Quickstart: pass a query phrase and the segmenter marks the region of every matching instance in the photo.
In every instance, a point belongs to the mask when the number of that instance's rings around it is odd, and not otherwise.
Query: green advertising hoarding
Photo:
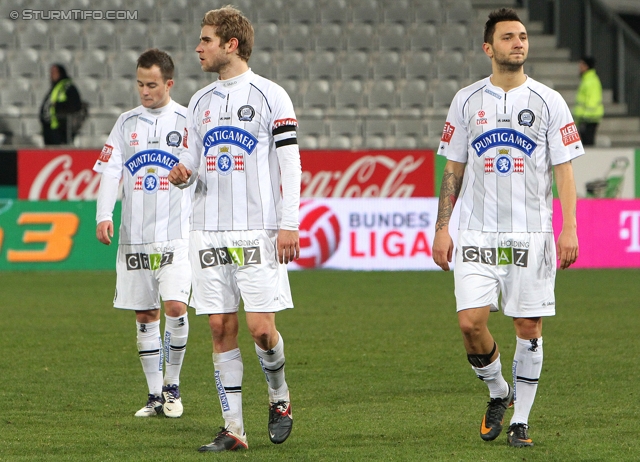
[[[96,202],[62,201],[57,202],[39,201],[35,202],[6,199],[0,199],[0,270],[114,270],[117,250],[117,232],[120,214],[120,202],[117,202],[114,212],[114,224],[116,234],[111,245],[107,246],[98,242],[95,236],[96,224],[95,220]]]

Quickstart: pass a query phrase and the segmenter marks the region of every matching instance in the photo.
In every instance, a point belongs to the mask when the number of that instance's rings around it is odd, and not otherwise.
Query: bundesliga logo
[[[339,247],[341,227],[336,214],[329,208],[325,205],[318,204],[311,201],[301,202],[300,211],[300,258],[295,262],[300,266],[304,268],[312,268],[319,267],[329,260]]]

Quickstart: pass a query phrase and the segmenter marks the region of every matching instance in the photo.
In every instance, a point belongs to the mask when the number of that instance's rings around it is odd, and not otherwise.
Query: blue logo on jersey
[[[485,152],[492,148],[499,146],[506,146],[515,148],[521,151],[530,157],[537,147],[537,144],[531,139],[522,133],[509,128],[498,128],[481,134],[470,143],[478,156],[482,156]]]
[[[149,173],[144,176],[143,181],[143,188],[146,194],[150,194],[155,193],[159,186],[159,179],[157,175],[153,173]]]
[[[234,165],[233,160],[230,155],[226,153],[221,153],[223,154],[218,155],[216,161],[216,167],[218,171],[221,175],[227,175],[232,172]]]
[[[249,156],[254,151],[258,141],[252,134],[240,128],[232,126],[217,126],[205,134],[203,138],[204,156],[206,156],[208,151],[213,147],[222,144],[229,144],[242,148]]]
[[[126,161],[125,166],[133,176],[137,171],[146,166],[154,165],[160,167],[170,170],[179,162],[179,159],[175,156],[165,151],[152,149],[150,150],[144,150],[139,152]]]
[[[502,176],[507,176],[511,174],[513,169],[513,159],[508,155],[503,154],[498,156],[494,159],[494,168],[497,175]]]

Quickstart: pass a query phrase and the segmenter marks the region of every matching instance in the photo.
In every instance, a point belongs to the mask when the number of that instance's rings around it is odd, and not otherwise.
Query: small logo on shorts
[[[145,269],[148,270],[156,270],[162,267],[173,263],[174,252],[165,252],[167,253],[157,254],[135,253],[125,255],[125,259],[128,271]]]
[[[481,248],[474,246],[462,246],[462,252],[463,262],[468,262],[485,264],[491,266],[512,264],[521,267],[527,267],[528,263],[528,249],[522,249],[509,247],[487,248]]]

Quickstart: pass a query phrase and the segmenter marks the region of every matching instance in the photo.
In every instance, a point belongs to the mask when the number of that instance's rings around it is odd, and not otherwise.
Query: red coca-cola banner
[[[58,201],[62,200],[96,200],[100,178],[92,169],[100,153],[100,149],[87,150],[65,149],[57,149],[53,150],[18,150],[18,199]]]
[[[302,151],[302,180],[301,193],[302,197],[431,197],[435,196],[434,173],[434,152],[430,150],[382,150],[378,151]]]
[[[301,193],[303,197],[434,197],[434,152],[430,150],[382,151],[305,151],[301,153],[303,171]],[[96,200],[100,176],[91,170],[101,152],[97,150],[43,150],[18,150],[18,198],[32,200]]]

